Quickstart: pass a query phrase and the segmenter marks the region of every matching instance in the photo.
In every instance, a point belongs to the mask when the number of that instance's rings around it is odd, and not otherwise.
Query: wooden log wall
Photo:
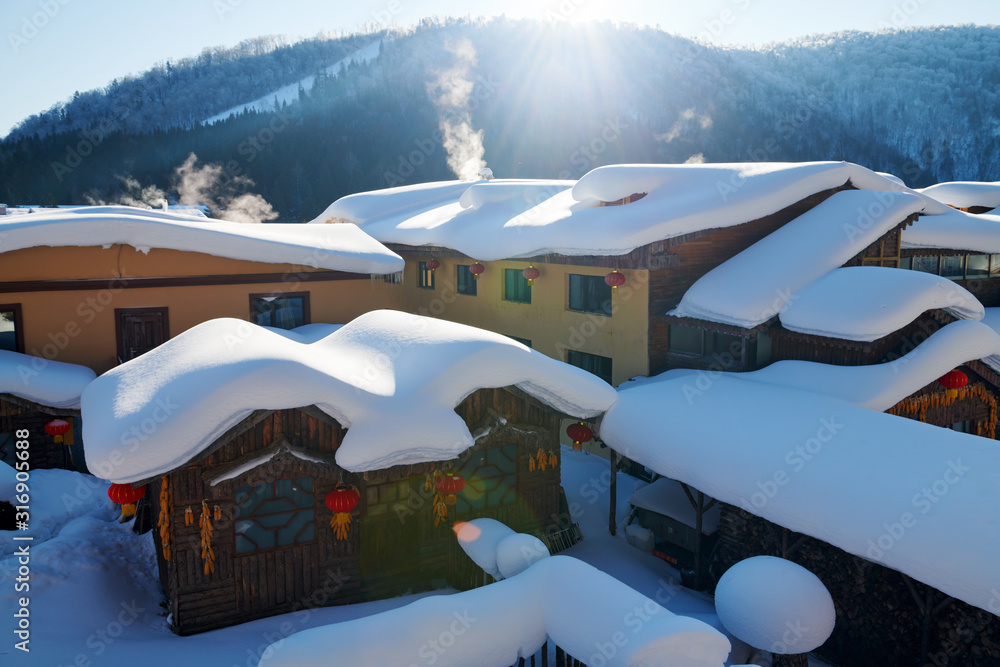
[[[738,561],[758,554],[784,557],[808,569],[819,577],[833,597],[837,615],[835,630],[829,640],[815,652],[819,655],[839,665],[881,665],[887,667],[910,667],[914,665],[941,667],[985,667],[1000,664],[1000,618],[947,596],[919,582],[909,581],[899,573],[843,551],[822,541],[794,533],[731,505],[721,504],[720,537],[712,573],[717,577]],[[931,607],[938,610],[930,616],[924,652],[924,617],[917,599],[932,601]]]

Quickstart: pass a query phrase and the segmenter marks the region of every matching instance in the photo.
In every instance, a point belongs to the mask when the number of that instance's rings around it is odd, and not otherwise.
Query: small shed
[[[31,469],[61,468],[86,472],[81,437],[80,400],[83,390],[96,376],[89,368],[30,356],[6,350],[0,350],[0,460],[13,466],[17,460],[16,440],[25,440],[29,443],[27,462]],[[60,420],[67,422],[56,428],[46,428],[49,424]],[[17,434],[26,432],[26,438]]]
[[[651,531],[654,537],[654,549],[657,555],[672,564],[685,568],[694,568],[696,554],[709,553],[716,542],[720,513],[719,506],[699,492],[676,480],[662,477],[639,489],[628,499],[635,512],[635,521],[641,526]],[[701,542],[698,538],[699,526],[701,530]]]
[[[586,419],[599,415],[615,400],[615,390],[592,375],[550,359],[502,336],[460,325],[386,311],[367,314],[327,336],[284,334],[233,320],[215,320],[199,326],[100,377],[83,397],[86,433],[88,461],[97,474],[121,484],[144,485],[152,504],[161,579],[176,633],[190,634],[298,609],[375,599],[448,585],[467,587],[476,566],[462,556],[450,528],[458,520],[489,516],[519,531],[541,535],[560,524],[559,423],[566,416]],[[115,445],[114,437],[149,418],[158,406],[165,417],[134,450]],[[346,509],[329,500],[331,493],[353,495],[356,505]],[[465,487],[456,494],[439,480],[459,475]]]

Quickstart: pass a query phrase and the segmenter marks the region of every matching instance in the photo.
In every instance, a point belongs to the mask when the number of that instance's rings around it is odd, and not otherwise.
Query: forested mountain
[[[249,41],[233,50],[217,50],[108,85],[28,120],[0,144],[0,201],[15,203],[77,203],[118,198],[124,184],[177,188],[175,170],[194,152],[201,164],[220,164],[223,187],[258,192],[274,206],[283,222],[310,219],[340,195],[362,190],[452,177],[462,161],[475,166],[482,156],[498,177],[577,177],[598,165],[620,162],[847,160],[896,174],[915,187],[946,180],[1000,180],[1000,29],[968,26],[815,36],[753,50],[707,46],[651,28],[622,25],[574,25],[501,19],[428,21],[405,31],[313,39],[290,45],[275,37]],[[243,113],[210,126],[199,121],[309,76],[315,85],[269,110]],[[378,58],[329,73],[326,68],[374,40],[382,40]]]

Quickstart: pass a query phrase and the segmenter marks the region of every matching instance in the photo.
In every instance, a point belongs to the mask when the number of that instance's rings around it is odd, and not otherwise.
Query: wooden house
[[[614,389],[581,371],[558,363],[494,334],[384,310],[361,317],[331,335],[309,344],[255,327],[243,330],[239,350],[227,357],[229,334],[251,325],[229,321],[209,322],[93,381],[83,400],[87,441],[106,445],[87,449],[88,464],[101,475],[136,488],[144,484],[151,503],[161,577],[176,633],[189,634],[303,608],[377,599],[449,584],[468,588],[483,575],[461,552],[450,529],[456,521],[486,516],[549,540],[562,526],[558,432],[563,418],[596,416],[614,401]],[[142,373],[149,410],[172,399],[171,416],[133,450],[117,447],[105,436],[143,421],[143,409],[124,417],[114,411],[117,400],[129,400],[129,376]],[[344,383],[343,369],[357,359],[380,359],[391,348],[397,363],[379,379],[353,377]],[[349,527],[338,535],[329,494],[346,488],[357,491]],[[256,350],[262,360],[304,354],[301,364],[271,370],[264,398],[253,384],[262,382]],[[191,367],[177,378],[158,366],[161,354]],[[436,481],[443,475],[460,474],[465,487],[456,495]],[[431,401],[412,415],[401,414],[400,407],[420,400]],[[490,387],[480,385],[499,374],[516,382]],[[292,408],[276,406],[310,397],[318,404]],[[207,386],[205,397],[188,396],[193,385]],[[243,390],[258,396],[256,406],[241,401]],[[219,437],[220,425],[232,423],[233,414],[243,415]],[[211,380],[221,367],[228,380]],[[395,391],[387,400],[380,381]],[[419,338],[408,338],[413,326],[420,329]]]

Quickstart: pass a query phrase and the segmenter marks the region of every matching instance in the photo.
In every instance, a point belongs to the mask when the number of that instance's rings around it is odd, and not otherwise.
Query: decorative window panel
[[[293,479],[282,479],[242,486],[234,492],[236,547],[237,553],[242,554],[308,543],[316,540],[314,481],[312,477],[298,477]]]
[[[515,503],[517,496],[517,446],[513,444],[481,450],[474,453],[470,459],[462,465],[458,472],[466,479],[466,485],[462,493],[458,495],[456,509],[459,514]]]

